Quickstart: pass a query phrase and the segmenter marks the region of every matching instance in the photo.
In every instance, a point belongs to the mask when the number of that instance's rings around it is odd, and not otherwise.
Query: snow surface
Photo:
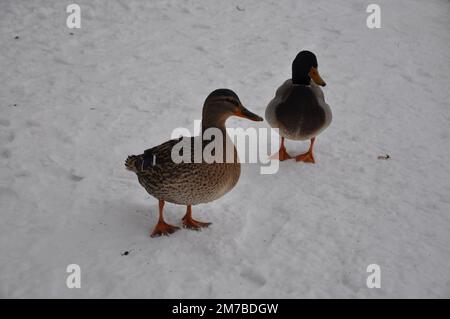
[[[174,1],[100,1],[76,0],[82,11],[82,29],[66,28],[66,1],[28,1],[0,0],[0,297],[66,297],[208,298],[417,297],[450,297],[450,114],[449,109],[450,2],[413,0],[375,1],[381,6],[382,29],[366,28],[368,1],[287,1]],[[322,75],[329,85],[323,91],[333,111],[333,124],[316,140],[316,166],[284,161],[276,175],[260,175],[258,164],[244,164],[240,181],[234,190],[216,202],[194,207],[194,217],[214,224],[202,232],[182,230],[167,238],[150,239],[149,233],[157,221],[157,201],[146,193],[133,174],[124,169],[124,158],[167,140],[175,127],[192,128],[194,119],[200,119],[203,100],[214,88],[227,87],[235,90],[248,108],[262,116],[277,87],[290,76],[290,63],[300,49],[309,49],[317,54]],[[66,265],[74,263],[82,268],[81,290],[66,288]],[[381,289],[368,289],[366,267],[373,262],[381,266]],[[186,207],[166,204],[166,221],[179,225]],[[267,127],[267,122],[257,123],[232,118],[228,126]],[[308,143],[287,142],[288,151],[295,154],[307,149]],[[390,160],[377,160],[377,156],[390,154]]]

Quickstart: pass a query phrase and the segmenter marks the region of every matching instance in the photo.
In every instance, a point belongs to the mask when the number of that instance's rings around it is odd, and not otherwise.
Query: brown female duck
[[[187,206],[186,213],[182,220],[184,227],[196,230],[211,224],[192,219],[192,205],[214,201],[230,191],[236,184],[240,175],[240,165],[234,145],[231,149],[233,161],[229,162],[222,161],[210,162],[202,158],[199,162],[193,160],[181,162],[174,161],[172,153],[173,149],[183,138],[171,140],[147,150],[142,155],[132,155],[127,158],[125,165],[127,169],[136,173],[140,184],[145,188],[148,193],[159,200],[159,220],[152,233],[152,237],[171,234],[180,228],[164,222],[163,209],[165,201]],[[206,99],[203,107],[202,122],[202,135],[198,137],[183,137],[189,139],[187,144],[192,146],[189,150],[192,160],[198,154],[194,154],[195,139],[202,139],[200,143],[202,152],[206,144],[202,138],[204,132],[211,127],[222,131],[224,149],[229,138],[226,132],[225,123],[228,118],[233,115],[246,118],[255,121],[262,121],[263,119],[245,108],[238,97],[233,91],[226,89],[219,89],[212,92]],[[225,158],[227,152],[223,152]]]
[[[305,140],[310,139],[311,143],[308,151],[295,157],[296,161],[315,163],[313,152],[313,148],[316,136],[318,135],[330,125],[332,118],[332,113],[329,105],[325,102],[323,93],[319,86],[325,86],[326,84],[320,76],[318,72],[317,58],[311,51],[301,51],[296,57],[292,65],[292,78],[284,82],[278,89],[274,98],[269,104],[266,109],[265,115],[266,119],[273,128],[278,128],[281,136],[281,146],[279,152],[270,158],[279,158],[281,161],[292,158],[287,152],[283,142],[285,138],[296,140]]]

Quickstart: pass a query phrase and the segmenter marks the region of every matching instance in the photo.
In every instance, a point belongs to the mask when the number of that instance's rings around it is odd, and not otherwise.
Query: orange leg
[[[270,156],[269,159],[278,159],[281,161],[287,160],[292,158],[287,152],[284,143],[284,137],[281,138],[281,143],[280,148],[278,152]]]
[[[182,220],[184,227],[189,229],[196,230],[200,230],[200,228],[207,227],[212,224],[210,223],[197,221],[192,218],[192,209],[190,204],[189,206],[188,204],[186,213]]]
[[[164,200],[159,200],[159,219],[157,224],[151,234],[151,237],[158,237],[164,235],[164,236],[168,236],[173,233],[177,230],[179,229],[179,227],[168,224],[164,221],[163,212],[164,202],[165,204]]]
[[[315,163],[315,161],[313,153],[313,148],[315,140],[315,137],[311,139],[311,143],[309,149],[306,153],[301,154],[295,157],[295,158],[297,162],[300,161],[308,163]]]

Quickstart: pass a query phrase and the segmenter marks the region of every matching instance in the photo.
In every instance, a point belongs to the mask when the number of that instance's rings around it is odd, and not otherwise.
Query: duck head
[[[317,59],[314,53],[307,51],[300,51],[297,55],[292,64],[292,80],[294,84],[309,85],[311,79],[318,85],[325,86],[326,84],[319,74],[318,70],[318,66]]]
[[[220,128],[224,127],[226,120],[232,116],[236,116],[248,119],[254,121],[263,121],[263,118],[253,113],[244,107],[236,93],[228,89],[217,89],[208,95],[203,106],[202,123],[202,128],[216,127]]]

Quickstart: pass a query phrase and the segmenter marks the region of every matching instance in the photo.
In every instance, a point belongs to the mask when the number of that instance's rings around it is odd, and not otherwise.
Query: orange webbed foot
[[[183,224],[184,227],[188,229],[195,230],[200,230],[201,228],[205,228],[212,224],[213,223],[207,222],[203,222],[192,219],[194,218],[189,218],[185,216],[182,220]]]
[[[292,159],[292,156],[291,156],[287,153],[286,148],[280,148],[280,150],[276,153],[270,156],[269,159],[272,160],[277,160],[277,159],[281,161],[286,161],[284,160]]]
[[[173,225],[167,224],[167,223],[163,221],[159,221],[157,225],[155,227],[150,236],[152,237],[167,236],[168,236],[173,233],[181,228],[178,227]]]
[[[284,144],[284,137],[281,138],[281,143],[280,148],[278,152],[274,154],[269,157],[270,160],[275,160],[284,161],[290,159],[292,159],[292,155],[291,157],[287,152],[286,148]]]
[[[192,216],[192,206],[188,204],[187,209],[185,216],[182,218],[183,226],[186,228],[194,230],[199,230],[202,228],[208,227],[212,223],[198,221],[193,219]]]
[[[312,152],[306,152],[308,153],[301,154],[295,157],[295,159],[297,162],[302,161],[300,162],[311,163],[315,163],[315,161],[314,156]]]

